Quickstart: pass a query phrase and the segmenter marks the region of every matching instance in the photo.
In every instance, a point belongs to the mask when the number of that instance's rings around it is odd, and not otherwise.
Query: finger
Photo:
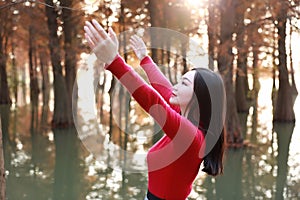
[[[134,45],[130,44],[130,46],[133,50],[135,52],[136,51],[136,47]]]
[[[108,38],[108,35],[101,25],[94,19],[93,18],[92,22],[94,26],[97,30],[101,37],[105,39]]]
[[[95,45],[87,33],[85,33],[85,37],[87,41],[90,48],[93,49],[94,49]]]
[[[136,43],[140,40],[138,40],[138,36],[136,35],[134,35],[131,37],[134,42]]]
[[[132,37],[132,38],[134,42],[136,47],[139,48],[144,48],[145,47],[145,43],[144,42],[139,36],[135,35]]]
[[[140,42],[138,41],[136,37],[132,37],[131,36],[130,41],[136,48],[139,47]]]
[[[98,41],[94,36],[94,35],[91,31],[88,26],[84,26],[85,33],[86,33],[94,44],[97,44],[98,42]]]
[[[89,22],[87,20],[86,24],[88,27],[90,31],[93,35],[94,39],[98,40],[96,41],[98,42],[103,40],[105,38],[101,37],[101,36],[94,26]]]
[[[109,35],[111,39],[112,39],[114,43],[118,43],[118,39],[116,35],[116,34],[110,26],[109,28],[108,32],[109,30]]]
[[[136,37],[138,38],[136,38],[139,43],[143,46],[145,46],[145,44],[142,38],[138,36]]]
[[[130,38],[130,44],[134,47],[136,47],[136,41],[135,43],[134,39]]]

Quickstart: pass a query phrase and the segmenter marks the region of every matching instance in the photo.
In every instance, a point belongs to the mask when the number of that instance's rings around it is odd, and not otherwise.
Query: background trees
[[[13,18],[13,9],[7,8],[5,13],[1,11],[0,16],[0,103],[3,104],[7,104],[11,103],[10,92],[8,87],[7,72],[7,65],[8,57],[11,45],[12,44],[8,44],[12,41],[10,37],[11,36],[9,36],[13,29],[13,24],[12,26]],[[1,1],[0,6],[5,6],[5,2]]]
[[[293,81],[293,62],[289,62],[291,51],[287,49],[287,33],[298,29],[298,25],[295,21],[299,16],[298,6],[299,0],[290,1],[284,0],[278,1],[270,0],[263,2],[259,1],[211,0],[207,4],[187,0],[115,1],[107,1],[101,0],[90,2],[63,0],[57,1],[47,0],[43,2],[24,1],[16,2],[1,2],[0,35],[0,62],[1,78],[0,103],[5,104],[10,103],[12,98],[15,104],[18,99],[18,89],[26,95],[26,88],[22,87],[22,82],[26,82],[26,77],[30,78],[30,101],[38,106],[39,96],[43,97],[43,104],[48,111],[51,91],[53,88],[53,108],[52,123],[53,127],[64,127],[72,125],[71,101],[76,72],[81,53],[87,50],[83,44],[82,26],[84,21],[93,18],[99,18],[105,27],[112,26],[119,32],[148,26],[169,28],[200,39],[210,56],[209,67],[213,69],[217,67],[224,79],[227,92],[227,116],[226,125],[229,143],[241,143],[243,138],[240,131],[238,112],[247,112],[254,95],[259,86],[258,81],[260,74],[269,71],[268,75],[273,74],[274,80],[278,78],[278,86],[274,83],[274,91],[278,90],[274,96],[274,121],[294,122],[295,118],[293,108],[293,101],[297,93]],[[176,81],[178,72],[183,73],[190,67],[185,58],[187,48],[186,44],[182,43],[179,50],[182,58],[158,49],[151,49],[151,55],[157,63],[167,67],[162,69],[172,82]],[[160,45],[168,49],[175,41],[171,38],[163,41],[159,35],[151,35],[152,46]],[[121,40],[121,49],[125,52],[128,38],[124,36]],[[94,11],[87,9],[87,2]],[[110,85],[113,90],[114,84],[113,79]],[[25,74],[28,67],[29,74]]]

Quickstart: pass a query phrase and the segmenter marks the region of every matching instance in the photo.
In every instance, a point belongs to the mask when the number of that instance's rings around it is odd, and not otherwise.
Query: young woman
[[[105,69],[110,71],[127,89],[144,110],[150,114],[162,128],[165,134],[149,151],[147,155],[148,173],[148,191],[145,199],[183,200],[187,198],[191,190],[193,182],[198,173],[202,160],[204,166],[203,171],[210,175],[215,176],[223,172],[224,135],[223,127],[223,122],[225,98],[224,86],[220,76],[212,71],[204,68],[197,68],[188,72],[182,76],[181,81],[173,87],[147,54],[146,47],[143,41],[138,36],[133,36],[130,41],[132,48],[141,62],[141,66],[145,71],[151,84],[151,86],[146,83],[118,54],[118,41],[116,35],[111,28],[107,34],[95,19],[91,23],[86,21],[85,32],[85,36],[90,47],[99,59],[106,64]],[[217,105],[218,108],[216,112],[213,105]],[[211,98],[216,96],[211,93],[217,94],[217,98]],[[219,126],[219,130],[213,127]]]

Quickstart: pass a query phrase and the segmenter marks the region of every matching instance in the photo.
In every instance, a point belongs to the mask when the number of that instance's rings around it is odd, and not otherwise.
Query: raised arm
[[[150,83],[161,95],[169,104],[169,98],[171,97],[172,93],[172,85],[170,82],[160,70],[158,67],[148,55],[147,57],[147,51],[146,46],[142,39],[136,35],[135,35],[130,38],[130,44],[136,55],[141,62],[140,64],[146,73]],[[172,108],[178,112],[180,112],[180,110],[179,106],[171,105]]]
[[[194,139],[200,137],[199,139],[203,140],[202,134],[198,134],[198,129],[187,119],[174,110],[169,105],[161,96],[157,91],[150,86],[128,65],[125,62],[120,56],[117,56],[111,64],[105,67],[107,70],[111,71],[114,76],[120,81],[123,86],[125,86],[130,93],[143,109],[151,115],[160,126],[169,138],[172,139],[176,138],[175,141],[178,145],[185,144],[182,146],[186,147],[189,146]]]
[[[201,144],[203,140],[202,134],[198,134],[198,129],[189,120],[182,116],[170,107],[157,91],[150,86],[128,65],[125,62],[118,54],[118,42],[115,34],[111,28],[108,35],[96,21],[93,21],[93,25],[88,22],[84,28],[86,33],[85,36],[90,47],[92,48],[98,59],[106,63],[106,69],[112,72],[112,73],[127,89],[146,112],[148,112],[159,124],[169,138],[174,139],[174,144],[186,148],[197,138],[197,144]]]

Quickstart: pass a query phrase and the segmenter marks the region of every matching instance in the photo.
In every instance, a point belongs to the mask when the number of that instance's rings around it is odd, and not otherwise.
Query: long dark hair
[[[205,152],[202,152],[200,155],[203,159],[204,168],[201,170],[210,175],[215,176],[223,173],[223,157],[225,146],[224,117],[225,119],[225,92],[224,85],[222,79],[220,75],[208,69],[204,68],[196,68],[192,70],[196,71],[194,79],[194,95],[192,99],[189,104],[189,108],[188,119],[201,130],[205,135]]]

